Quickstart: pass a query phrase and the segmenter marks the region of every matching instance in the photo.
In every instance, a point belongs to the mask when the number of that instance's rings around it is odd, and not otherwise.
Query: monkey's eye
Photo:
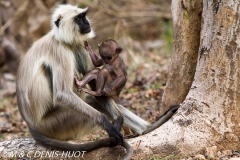
[[[112,60],[111,59],[113,58],[110,56],[104,56],[100,55],[102,59]]]
[[[77,22],[80,22],[82,18],[81,16],[78,16],[75,18]]]
[[[80,14],[75,17],[75,19],[77,22],[81,22],[83,18],[84,19],[85,18],[85,14],[82,13]]]
[[[106,59],[111,60],[112,58],[113,57],[107,56]]]

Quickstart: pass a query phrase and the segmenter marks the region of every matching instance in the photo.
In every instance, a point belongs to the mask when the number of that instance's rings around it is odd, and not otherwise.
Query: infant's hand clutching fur
[[[78,89],[78,92],[81,92],[82,91],[83,83],[82,82],[78,80],[77,74],[75,72],[74,76],[74,79]]]
[[[90,48],[91,50],[91,46],[88,41],[84,41],[85,49],[89,50]]]
[[[105,87],[102,92],[104,94],[102,95],[108,96],[111,91],[112,91],[109,87]]]

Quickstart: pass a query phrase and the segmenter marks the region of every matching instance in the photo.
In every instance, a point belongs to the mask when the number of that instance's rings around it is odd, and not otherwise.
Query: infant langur
[[[78,91],[83,91],[94,96],[99,96],[103,95],[107,96],[112,97],[115,102],[118,103],[120,102],[119,97],[119,95],[126,83],[127,79],[127,74],[126,70],[125,65],[122,59],[119,55],[121,53],[122,49],[122,48],[118,46],[117,42],[115,40],[109,39],[110,40],[106,40],[99,45],[99,50],[100,56],[97,55],[93,50],[90,44],[86,41],[85,44],[85,48],[88,50],[94,65],[97,67],[104,65],[102,69],[97,68],[91,71],[85,75],[81,81],[79,81],[75,74],[75,79],[78,89]],[[92,80],[96,80],[96,91],[92,91],[83,87],[89,82]]]
[[[119,55],[121,53],[122,49],[122,48],[118,46],[117,42],[111,39],[104,41],[100,46],[99,44],[99,49],[100,57],[95,53],[90,44],[86,41],[85,42],[85,46],[86,50],[88,50],[93,63],[95,67],[99,67],[103,65],[103,69],[96,68],[91,71],[85,75],[81,81],[79,81],[76,75],[75,73],[75,79],[78,89],[78,91],[83,91],[91,95],[95,96],[99,96],[103,95],[111,97],[115,102],[119,104],[119,95],[126,83],[127,79],[127,74],[126,70],[125,65],[122,59]],[[127,151],[127,155],[124,159],[129,159],[132,157],[133,151],[130,145],[124,140],[122,144]],[[118,116],[117,120],[113,123],[115,127],[118,131],[120,131],[123,123],[123,118],[122,116]],[[96,91],[92,91],[83,87],[89,82],[92,80],[95,80],[96,84]]]

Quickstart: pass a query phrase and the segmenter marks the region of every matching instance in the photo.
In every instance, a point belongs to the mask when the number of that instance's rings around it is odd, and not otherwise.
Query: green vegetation
[[[155,157],[148,159],[151,160],[174,160],[174,154],[171,154],[167,156],[162,158],[163,157]]]
[[[184,13],[185,18],[189,21],[189,14],[187,10],[185,10]]]

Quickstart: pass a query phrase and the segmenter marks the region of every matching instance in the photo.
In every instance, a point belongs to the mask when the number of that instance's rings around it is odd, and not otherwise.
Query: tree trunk
[[[240,1],[230,0],[203,0],[203,6],[200,45],[198,55],[196,71],[193,83],[187,96],[177,113],[166,123],[157,129],[148,134],[128,140],[134,151],[134,159],[146,159],[152,157],[153,155],[164,156],[172,154],[186,156],[205,150],[205,147],[217,146],[218,150],[225,149],[223,150],[232,149],[240,151],[239,139],[240,131],[240,118],[239,120],[240,112],[240,68],[240,20],[239,16],[240,8]],[[100,149],[89,153],[94,157],[98,157],[98,159],[111,159],[115,156],[116,160],[120,154],[113,152],[114,148],[108,149]],[[173,0],[173,8],[179,6],[178,0]],[[173,14],[177,20],[181,14]],[[175,70],[179,71],[183,68],[179,67]],[[23,148],[20,144],[19,149]],[[9,144],[4,144],[5,147]],[[107,157],[112,155],[112,158]],[[2,148],[0,145],[0,152]],[[174,51],[178,50],[175,48]],[[178,45],[173,46],[177,47]]]
[[[188,94],[182,105],[175,116],[169,121],[162,126],[151,133],[135,139],[131,141],[133,144],[141,140],[141,144],[139,148],[145,151],[150,149],[154,149],[159,153],[171,153],[178,150],[183,155],[189,155],[200,151],[215,144],[219,150],[224,149],[229,149],[240,150],[239,140],[240,130],[239,124],[240,108],[239,110],[240,102],[240,55],[240,20],[239,16],[240,8],[240,1],[228,0],[203,0],[203,7],[201,31],[200,46],[198,54],[198,61],[194,81]],[[178,3],[172,3],[173,8]],[[175,68],[180,72],[181,68]]]
[[[167,111],[169,106],[182,103],[186,97],[192,84],[196,68],[198,53],[200,42],[201,17],[202,9],[202,0],[173,0],[172,3],[173,27],[174,35],[174,45],[170,68],[168,74],[168,81],[163,94],[162,103],[160,110],[161,115]]]
[[[240,121],[239,117],[240,113],[239,107],[240,105],[240,80],[239,82],[240,74],[240,56],[239,58],[240,50],[240,27],[239,25],[240,21],[239,17],[240,5],[240,1],[228,0],[223,1],[219,0],[204,0],[203,7],[203,15],[201,36],[197,67],[195,77],[190,91],[180,111],[187,115],[187,120],[192,121],[188,128],[191,128],[195,130],[195,132],[203,132],[204,138],[199,146],[200,147],[208,145],[215,144],[220,148],[227,148],[240,150],[239,141],[240,129],[239,125]],[[197,128],[193,128],[192,127],[195,122],[198,127]]]

